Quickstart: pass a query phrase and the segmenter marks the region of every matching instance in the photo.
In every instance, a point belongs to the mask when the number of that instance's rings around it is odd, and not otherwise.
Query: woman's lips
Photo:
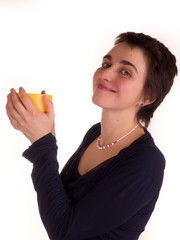
[[[111,92],[116,92],[114,90],[108,87],[101,84],[97,84],[99,85],[97,86],[99,89]]]

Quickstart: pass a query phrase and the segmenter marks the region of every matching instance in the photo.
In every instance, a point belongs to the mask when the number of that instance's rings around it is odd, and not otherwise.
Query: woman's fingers
[[[27,104],[27,101],[26,103],[26,107],[22,102],[19,97],[15,90],[11,88],[10,93],[7,97],[7,101],[6,108],[7,114],[12,125],[15,129],[21,130],[24,125],[25,125],[29,118],[29,114],[30,115],[26,108]]]
[[[13,107],[20,115],[22,115],[26,114],[26,110],[25,107],[19,97],[14,89],[11,89],[10,98],[9,96],[9,101],[11,104],[11,111],[13,111]]]
[[[8,116],[11,123],[15,129],[18,129],[18,122],[20,122],[20,116],[16,109],[15,108],[12,101],[12,97],[10,93],[7,97],[6,111]]]
[[[23,104],[25,108],[28,112],[35,112],[39,111],[35,106],[26,92],[21,86],[19,89],[19,93]],[[22,110],[21,108],[20,110]]]

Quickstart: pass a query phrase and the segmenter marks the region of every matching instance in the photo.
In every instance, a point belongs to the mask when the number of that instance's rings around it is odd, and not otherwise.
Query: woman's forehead
[[[145,55],[143,49],[142,49],[138,46],[132,46],[129,44],[124,42],[120,42],[122,43],[119,43],[113,46],[112,50],[111,48],[110,51],[106,54],[109,55],[116,55],[120,57],[123,56],[131,57],[140,56],[140,57],[145,58]]]

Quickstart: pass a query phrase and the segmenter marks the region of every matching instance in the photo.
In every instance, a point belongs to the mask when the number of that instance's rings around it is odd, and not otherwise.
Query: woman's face
[[[139,47],[132,47],[126,43],[122,42],[114,46],[103,58],[101,67],[97,69],[94,75],[93,80],[93,95],[92,99],[93,103],[105,109],[118,110],[127,110],[134,111],[135,114],[139,109],[140,104],[144,104],[143,99],[143,89],[146,77],[147,71],[147,61],[146,57],[143,52]]]

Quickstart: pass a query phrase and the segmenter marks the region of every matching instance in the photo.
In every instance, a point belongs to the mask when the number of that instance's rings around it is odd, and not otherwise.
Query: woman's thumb
[[[45,94],[43,97],[44,103],[46,108],[45,113],[49,115],[53,115],[54,117],[54,112],[53,105],[52,101],[49,100]]]

